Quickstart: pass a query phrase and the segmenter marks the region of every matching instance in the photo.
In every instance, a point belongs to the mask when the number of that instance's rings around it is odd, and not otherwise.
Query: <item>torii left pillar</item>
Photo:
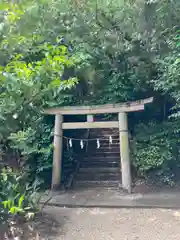
[[[61,183],[62,165],[62,156],[63,138],[63,131],[62,126],[63,120],[63,116],[59,114],[58,113],[55,117],[54,135],[54,148],[53,159],[52,176],[52,183],[51,188],[53,189],[57,189],[60,187]]]

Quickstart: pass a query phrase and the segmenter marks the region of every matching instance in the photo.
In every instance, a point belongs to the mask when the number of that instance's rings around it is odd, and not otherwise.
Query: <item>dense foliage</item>
[[[154,180],[154,182],[158,180],[168,184],[173,184],[173,180],[177,180],[178,176],[178,170],[180,166],[179,157],[179,121],[174,121],[172,122],[162,122],[158,124],[153,122],[146,125],[142,124],[139,124],[135,131],[135,136],[132,143],[133,149],[133,161],[139,175],[144,177],[147,176]]]
[[[22,171],[20,172],[14,171],[10,168],[3,168],[0,177],[0,235],[3,240],[6,237],[11,237],[12,240],[19,235],[19,229],[21,224],[34,218],[39,211],[40,196],[38,192],[40,184],[39,181],[29,182],[28,176],[26,171]]]
[[[84,104],[89,103],[111,103],[120,102],[154,96],[154,104],[150,106],[142,113],[138,113],[130,115],[130,127],[133,136],[132,155],[132,159],[137,171],[138,175],[146,177],[156,172],[158,179],[169,183],[177,177],[177,170],[179,166],[179,145],[178,141],[179,133],[179,55],[179,24],[180,2],[164,0],[156,1],[146,1],[142,0],[128,1],[75,1],[72,5],[67,7],[70,11],[66,11],[63,15],[63,21],[60,16],[58,21],[62,21],[67,30],[66,37],[69,41],[73,40],[74,50],[83,56],[83,63],[79,62],[77,73],[76,73],[80,80],[81,93],[80,99]],[[60,9],[59,1],[54,2],[55,10]]]
[[[13,218],[33,216],[38,209],[38,202],[35,196],[40,188],[36,188],[38,178],[45,179],[44,172],[51,168],[52,162],[52,118],[46,118],[43,114],[43,108],[58,105],[66,102],[71,102],[71,90],[77,82],[77,78],[64,78],[65,69],[71,68],[76,64],[76,60],[69,51],[67,47],[61,41],[59,35],[49,41],[43,34],[43,29],[41,28],[36,33],[36,24],[43,23],[43,19],[37,19],[38,15],[33,15],[36,5],[35,2],[26,2],[22,5],[8,3],[0,4],[1,10],[0,45],[0,108],[0,139],[1,165],[11,165],[15,170],[2,171],[0,181],[0,215],[1,221],[5,226],[10,226]],[[38,8],[43,6],[37,6]]]
[[[12,153],[18,163],[19,167],[25,167],[31,181],[37,178],[48,179],[48,174],[52,164],[52,138],[53,118],[42,114],[43,108],[59,105],[96,104],[123,102],[153,96],[155,100],[143,113],[130,114],[129,124],[132,135],[132,159],[138,175],[145,177],[155,174],[164,181],[170,183],[176,175],[179,164],[179,108],[180,104],[179,81],[179,57],[180,37],[179,33],[180,13],[180,2],[176,0],[172,1],[166,0],[153,1],[147,0],[127,0],[101,1],[95,0],[81,1],[63,0],[38,1],[34,0],[11,4],[5,2],[0,4],[0,85],[0,144],[3,162],[7,160],[7,156]]]
[[[26,32],[24,29],[27,25],[24,26],[24,21],[31,17],[32,24],[38,23],[36,20],[37,16],[33,15],[35,4],[32,10],[32,5],[10,5],[6,4],[3,6],[5,12],[3,25],[1,33],[2,35],[1,43],[2,63],[0,71],[1,92],[0,95],[0,116],[2,152],[7,150],[6,146],[16,149],[17,155],[23,160],[19,163],[24,165],[24,161],[31,161],[31,165],[36,166],[36,170],[40,172],[42,167],[48,168],[50,164],[52,145],[51,131],[52,131],[51,119],[47,119],[43,116],[42,111],[44,107],[59,105],[65,102],[71,102],[71,96],[68,90],[72,88],[77,82],[77,78],[63,78],[64,69],[74,66],[75,60],[64,44],[61,44],[61,40],[58,35],[49,42],[44,35],[44,39],[41,37],[43,29],[36,33],[36,25],[32,26]],[[32,160],[37,158],[38,163],[32,163]],[[39,19],[39,24],[43,24],[42,19]]]

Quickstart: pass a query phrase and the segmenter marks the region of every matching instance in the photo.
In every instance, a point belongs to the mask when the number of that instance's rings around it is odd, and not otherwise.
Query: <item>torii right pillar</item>
[[[130,154],[129,143],[128,124],[127,112],[122,112],[118,114],[119,120],[119,130],[120,148],[121,165],[122,183],[122,188],[130,193],[132,192],[131,181],[131,171]]]

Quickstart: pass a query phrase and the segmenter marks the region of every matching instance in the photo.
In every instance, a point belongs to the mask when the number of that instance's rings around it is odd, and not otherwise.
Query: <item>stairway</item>
[[[79,170],[76,175],[74,183],[74,188],[86,188],[101,187],[118,188],[119,183],[121,178],[120,173],[120,160],[119,139],[119,135],[117,130],[111,129],[93,129],[95,130],[90,130],[89,139],[99,139],[100,144],[100,148],[97,148],[97,140],[92,140],[88,141],[88,145],[86,153],[81,157],[80,162],[80,166]],[[112,136],[112,144],[109,143],[109,136]]]

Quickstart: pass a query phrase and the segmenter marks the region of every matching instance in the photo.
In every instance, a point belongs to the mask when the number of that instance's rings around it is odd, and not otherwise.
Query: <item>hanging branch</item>
[[[113,19],[106,15],[106,13],[101,10],[102,11],[98,10],[100,11],[96,11],[96,23],[102,28],[108,30],[114,30],[120,32],[120,33],[124,38],[127,41],[131,42],[133,40],[132,37],[131,38],[127,32],[125,34],[121,29],[118,25],[117,25],[115,21],[113,21]],[[100,15],[103,19],[104,17],[104,20],[108,22],[110,26],[109,27],[102,24],[102,23],[99,19],[98,15]]]

